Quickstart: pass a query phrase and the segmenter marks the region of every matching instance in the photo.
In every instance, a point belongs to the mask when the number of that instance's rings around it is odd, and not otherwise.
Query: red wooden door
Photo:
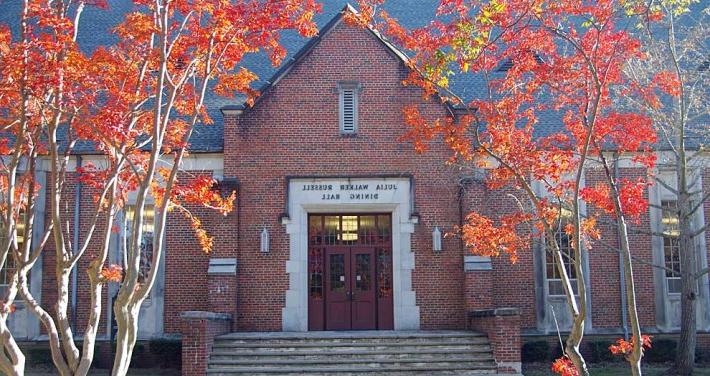
[[[325,302],[326,330],[347,330],[351,329],[351,293],[349,279],[351,270],[350,249],[344,247],[326,248],[326,285]]]
[[[361,330],[369,330],[376,329],[377,305],[375,291],[375,255],[374,248],[370,247],[362,248],[351,248],[351,295],[352,303],[351,307],[352,323],[352,329]]]
[[[367,330],[377,329],[382,330],[393,329],[392,283],[391,218],[386,214],[365,215],[309,215],[308,285],[309,289],[308,311],[309,330],[348,330],[352,329]]]

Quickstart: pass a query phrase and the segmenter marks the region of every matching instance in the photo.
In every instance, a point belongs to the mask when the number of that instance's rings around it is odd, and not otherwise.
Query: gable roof
[[[324,27],[319,30],[317,35],[312,38],[274,73],[269,80],[265,81],[258,90],[259,95],[255,100],[254,106],[266,96],[275,85],[290,72],[290,70],[314,49],[325,36],[343,21],[346,11],[356,14],[359,12],[348,2]],[[368,27],[367,31],[379,41],[395,56],[403,63],[406,63],[409,59],[407,55],[387,40],[377,31]],[[235,110],[244,110],[250,107],[243,101],[239,103],[224,105],[220,110],[224,111]]]

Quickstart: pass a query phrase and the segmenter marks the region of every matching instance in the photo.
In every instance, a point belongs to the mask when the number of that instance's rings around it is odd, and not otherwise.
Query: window
[[[681,293],[681,263],[680,265],[679,222],[677,201],[673,200],[661,201],[662,211],[662,217],[661,222],[663,238],[663,245],[665,268],[666,266],[665,276],[667,287],[669,293]]]
[[[561,229],[555,234],[561,253],[564,267],[567,272],[574,294],[577,295],[577,278],[576,271],[574,267],[574,250],[572,246],[572,242],[570,236]],[[546,250],[546,276],[548,288],[548,295],[553,296],[564,296],[565,293],[560,273],[556,265],[556,260],[551,249],[548,247]]]
[[[342,82],[338,84],[339,98],[339,115],[340,133],[344,135],[353,135],[357,133],[358,123],[358,96],[360,88],[359,84],[355,82]]]
[[[154,229],[155,225],[154,220],[155,213],[153,204],[145,204],[142,233],[142,237],[140,243],[140,268],[139,281],[143,281],[149,275],[152,265],[154,237]],[[135,207],[134,205],[125,206],[125,234],[126,242],[130,242],[130,240],[134,223]]]
[[[4,296],[7,288],[11,282],[12,277],[16,270],[17,266],[12,252],[8,252],[6,259],[5,264],[0,272],[0,294]],[[24,211],[21,211],[19,217],[16,222],[17,235],[17,245],[18,249],[23,249],[25,238],[25,234]]]

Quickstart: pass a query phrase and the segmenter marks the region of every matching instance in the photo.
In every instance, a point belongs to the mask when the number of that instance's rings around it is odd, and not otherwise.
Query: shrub
[[[710,364],[710,351],[703,351],[697,344],[696,347],[696,363],[701,364]]]
[[[535,362],[546,361],[549,359],[550,351],[549,345],[547,341],[534,341],[525,343],[522,347],[521,355],[523,362]]]
[[[27,350],[26,349],[26,353],[28,361],[27,363],[37,365],[49,365],[53,364],[50,349],[47,347],[35,347]]]
[[[181,342],[178,340],[157,339],[149,341],[149,352],[161,360],[161,367],[166,368],[179,368],[181,364],[181,357],[182,353]]]
[[[587,343],[586,351],[583,354],[586,360],[591,363],[608,362],[616,360],[616,358],[609,349],[611,342],[602,340],[597,341],[592,341]]]
[[[677,351],[677,341],[670,339],[654,339],[652,343],[652,347],[645,352],[643,360],[653,363],[656,362],[665,362],[672,361],[675,359]]]

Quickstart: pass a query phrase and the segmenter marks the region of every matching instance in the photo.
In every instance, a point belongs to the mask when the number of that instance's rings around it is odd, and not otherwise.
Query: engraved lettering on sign
[[[354,183],[347,180],[342,183],[337,181],[323,182],[303,183],[300,190],[304,192],[309,192],[317,193],[322,201],[355,201],[357,202],[378,201],[385,198],[389,194],[397,193],[398,187],[398,183],[385,181],[379,182],[375,181],[367,183]]]
[[[305,191],[328,191],[332,190],[332,185],[328,184],[306,184],[308,185],[304,185],[302,190]]]
[[[377,200],[380,196],[376,193],[353,193],[348,196],[352,200],[366,200],[370,199],[373,200]]]
[[[367,190],[369,185],[365,184],[341,184],[340,186],[340,190],[342,191],[349,190]]]
[[[398,187],[394,184],[377,184],[376,189],[376,190],[380,191],[385,190],[396,190],[397,188]]]

